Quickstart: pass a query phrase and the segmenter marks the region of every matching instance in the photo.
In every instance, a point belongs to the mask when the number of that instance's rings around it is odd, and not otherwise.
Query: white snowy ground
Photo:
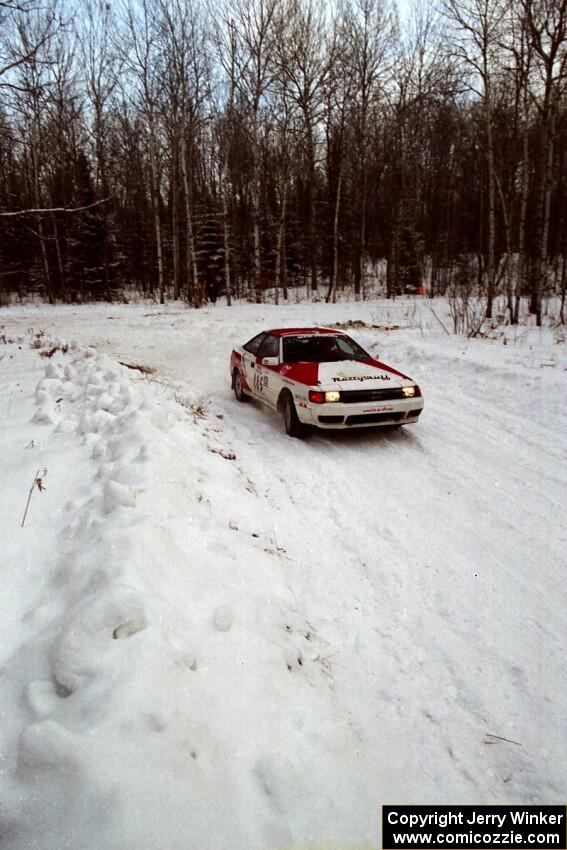
[[[177,305],[12,308],[0,310],[0,424],[2,616],[0,620],[0,844],[4,850],[278,850],[285,848],[378,848],[381,803],[561,802],[567,789],[566,616],[567,351],[561,332],[519,329],[492,341],[448,337],[428,309],[400,303],[222,307],[193,311]],[[355,330],[358,340],[421,383],[427,405],[420,423],[402,430],[314,434],[303,442],[287,438],[276,416],[253,403],[239,406],[231,393],[227,371],[231,347],[267,327],[349,320],[401,328]],[[37,470],[46,490],[33,489],[24,528],[21,517]],[[156,369],[149,379],[118,364],[119,360]],[[72,343],[67,351],[41,357],[59,342]],[[41,348],[29,347],[41,329]]]

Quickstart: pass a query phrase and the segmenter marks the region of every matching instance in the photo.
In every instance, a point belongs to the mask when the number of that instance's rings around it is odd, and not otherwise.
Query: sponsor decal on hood
[[[360,381],[377,380],[390,381],[392,376],[382,373],[384,374],[375,374],[359,376],[351,376],[339,375],[332,378],[333,382],[352,381]]]
[[[355,389],[373,383],[380,387],[393,382],[397,384],[396,376],[380,363],[378,367],[367,361],[363,362],[350,360],[324,363],[319,364],[319,372],[318,377],[320,386],[337,384],[344,389]]]

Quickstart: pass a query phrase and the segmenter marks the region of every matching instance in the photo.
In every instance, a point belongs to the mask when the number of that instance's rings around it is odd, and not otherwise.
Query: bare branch
[[[9,217],[33,214],[55,213],[59,212],[64,213],[76,213],[96,207],[111,200],[112,196],[106,198],[84,206],[73,208],[60,207],[37,209],[29,209],[16,211],[0,212],[0,216]]]

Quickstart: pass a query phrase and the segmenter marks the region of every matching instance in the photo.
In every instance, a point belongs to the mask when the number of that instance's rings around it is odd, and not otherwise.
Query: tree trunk
[[[59,234],[59,229],[57,223],[56,214],[52,214],[52,218],[55,244],[56,248],[57,261],[59,276],[59,283],[61,294],[65,297],[66,288],[65,271],[61,246],[61,242]]]
[[[355,300],[359,300],[361,292],[363,300],[366,298],[366,215],[368,183],[368,177],[366,165],[364,162],[363,167],[362,192],[360,214],[359,253],[357,274],[355,276]]]
[[[155,130],[153,122],[153,116],[149,118],[149,127],[150,137],[149,141],[150,157],[150,166],[152,186],[153,202],[153,217],[156,245],[158,272],[158,279],[160,298],[160,303],[165,304],[165,289],[163,257],[160,193],[159,180],[157,168],[157,154],[156,147]]]
[[[186,224],[187,232],[186,236],[187,240],[186,253],[187,277],[188,296],[190,301],[194,303],[197,296],[197,290],[198,272],[195,245],[191,201],[192,196],[187,163],[187,144],[186,140],[187,128],[184,128],[182,134],[181,166],[182,170],[185,202]]]
[[[567,286],[567,257],[564,255],[562,259],[561,289],[560,319],[561,324],[565,324],[565,305]]]
[[[279,292],[280,284],[282,284],[283,294],[284,300],[287,300],[287,288],[284,281],[286,261],[285,252],[285,234],[286,212],[288,183],[286,174],[283,179],[283,184],[277,245],[275,284],[275,303],[279,304]]]
[[[228,209],[227,186],[228,160],[228,148],[224,157],[223,171],[221,177],[221,185],[223,209],[223,223],[224,257],[225,283],[225,287],[228,307],[232,305],[231,281],[230,266],[230,238]]]
[[[179,232],[178,209],[178,187],[179,147],[176,137],[172,142],[171,175],[171,193],[172,215],[172,249],[173,297],[177,301],[180,297],[180,245]]]
[[[42,214],[38,214],[38,237],[40,241],[40,246],[45,278],[48,300],[49,304],[54,304],[54,296],[48,257],[45,242],[45,237]],[[39,143],[34,139],[32,139],[31,150],[31,154],[33,181],[34,200],[37,208],[41,208],[41,192],[38,167],[37,158]],[[33,135],[39,136],[39,131]]]
[[[101,108],[97,101],[95,108],[95,144],[97,164],[100,181],[100,189],[102,198],[107,198],[109,194],[108,187],[105,152],[104,150]],[[102,208],[103,240],[103,270],[105,295],[107,300],[111,300],[110,285],[109,253],[108,246],[108,214],[107,205],[103,203]]]
[[[315,203],[315,156],[313,134],[311,126],[308,124],[308,195],[307,199],[308,213],[308,242],[310,277],[310,285],[312,294],[318,290],[318,281],[317,277],[318,273],[315,237],[316,218]]]
[[[253,224],[253,245],[254,263],[253,268],[255,296],[256,303],[262,303],[263,299],[261,267],[260,240],[259,213],[259,189],[257,177],[254,175],[252,186],[252,202]]]
[[[544,187],[542,232],[541,236],[538,305],[536,316],[536,324],[541,327],[542,319],[542,311],[541,307],[542,295],[545,285],[547,274],[549,230],[551,199],[553,187],[553,167],[555,132],[555,112],[551,113],[549,130],[547,134],[547,155],[545,161],[545,171],[543,183]]]
[[[333,265],[331,282],[326,301],[332,300],[332,303],[336,303],[336,297],[338,285],[338,253],[339,231],[339,225],[340,209],[342,186],[343,172],[342,165],[339,170],[335,203],[333,231]]]
[[[536,315],[536,325],[541,327],[541,301],[547,270],[547,262],[550,204],[553,181],[553,164],[555,116],[548,105],[543,110],[542,123],[540,159],[540,182],[537,219],[538,223],[536,243],[536,255],[531,274],[531,289],[530,312]]]
[[[506,250],[505,268],[504,271],[506,278],[506,285],[507,307],[509,312],[510,322],[512,323],[514,309],[513,292],[513,288],[511,276],[513,271],[512,261],[511,234],[511,227],[508,209],[501,182],[497,174],[496,176],[496,187],[498,192],[504,223],[504,227]]]
[[[485,114],[487,141],[488,194],[488,237],[486,274],[487,278],[487,293],[486,318],[492,318],[493,310],[493,301],[495,293],[495,278],[496,274],[495,257],[495,177],[494,154],[494,143],[492,123],[492,115],[490,93],[485,93]]]
[[[525,281],[527,265],[526,260],[526,241],[525,237],[527,212],[529,189],[529,131],[527,110],[525,110],[523,126],[522,155],[522,179],[518,241],[519,261],[517,272],[516,288],[513,319],[512,324],[518,324],[521,299]]]

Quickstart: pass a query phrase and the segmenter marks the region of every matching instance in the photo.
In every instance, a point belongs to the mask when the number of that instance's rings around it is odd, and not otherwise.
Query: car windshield
[[[287,363],[312,362],[334,362],[348,360],[362,360],[369,359],[370,355],[360,346],[347,336],[318,335],[310,336],[291,336],[283,338],[283,361]]]

